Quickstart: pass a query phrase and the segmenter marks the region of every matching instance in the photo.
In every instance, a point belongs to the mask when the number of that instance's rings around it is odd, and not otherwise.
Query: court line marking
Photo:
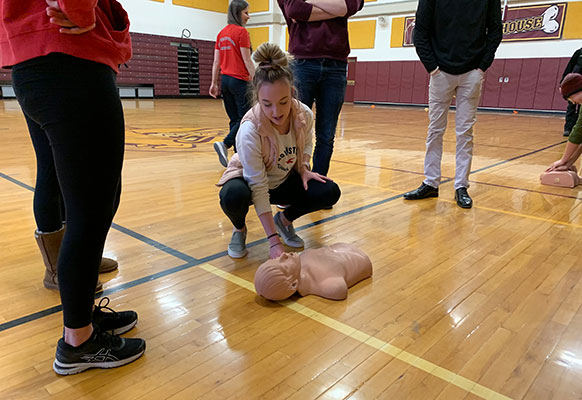
[[[495,213],[499,213],[531,219],[537,220],[554,224],[568,226],[576,228],[582,228],[582,224],[579,224],[546,218],[515,212],[481,206],[477,205],[473,205],[472,209],[479,209]],[[362,186],[382,191],[391,192],[400,192],[393,189],[385,188],[365,184],[355,183],[350,181],[334,179],[336,182],[348,184],[356,186]],[[448,202],[446,203],[456,204],[456,201],[438,197],[434,201],[441,202]],[[516,190],[520,190],[522,189],[508,186],[500,186],[502,187]],[[572,199],[582,200],[577,197],[567,197]]]
[[[285,307],[340,333],[389,355],[411,366],[421,370],[446,382],[487,400],[511,400],[511,398],[437,365],[375,337],[312,309],[290,300],[275,302]],[[204,262],[198,266],[204,270],[256,294],[254,285],[250,282],[235,275]]]
[[[485,170],[493,168],[500,165],[508,163],[512,161],[532,155],[560,145],[568,142],[564,140],[563,141],[535,150],[531,151],[527,153],[512,157],[481,168],[470,172],[470,175],[481,172]],[[357,163],[355,162],[332,159],[331,162],[338,163],[360,166],[370,168],[382,169],[413,174],[425,176],[423,172],[419,172],[394,168],[372,165]]]
[[[318,312],[290,301],[280,302],[287,307],[344,334],[349,331],[349,336],[388,354],[412,366],[422,370],[462,389],[488,400],[511,399],[501,394],[405,351]],[[198,260],[188,255],[118,224],[111,224],[115,229],[182,260],[189,261],[185,264],[171,268],[106,290],[97,294],[96,298],[109,295],[198,265],[204,270],[254,292],[254,288],[250,282],[212,266],[205,262],[227,255],[224,251]],[[7,329],[62,311],[62,304],[4,323],[0,325],[0,332]],[[305,225],[296,230],[302,230],[395,200],[404,195],[400,194],[352,210]],[[558,143],[478,169],[470,174],[480,172],[561,144]],[[32,187],[0,172],[1,177],[26,189],[34,191]],[[250,243],[248,247],[255,246],[267,240],[263,239]],[[536,217],[531,218],[575,226],[579,225],[558,222]],[[519,216],[525,216],[521,214],[497,210],[507,214]],[[450,178],[445,180],[441,184],[451,182]]]
[[[96,294],[96,298],[109,295],[146,282],[199,265],[201,263],[219,258],[226,255],[226,251],[220,252],[203,258],[198,260],[188,255],[120,225],[113,223],[111,227],[117,230],[169,254],[187,262],[186,264],[153,274],[107,289],[103,292]],[[308,224],[297,228],[296,231],[301,231],[346,216],[380,205],[390,202],[399,198],[403,197],[403,193],[394,196],[329,217]],[[0,324],[0,332],[41,318],[61,311],[60,305],[29,314]],[[564,142],[560,142],[507,160],[496,163],[488,167],[481,168],[478,172],[482,171],[489,168],[536,153],[563,143]],[[34,188],[5,174],[0,171],[0,177],[30,191],[34,192]],[[391,168],[370,165],[370,166],[349,162],[335,161],[339,162],[373,168],[386,169]],[[264,238],[248,244],[247,247],[253,247],[268,241]],[[441,185],[452,181],[452,177],[442,181]],[[391,190],[389,189],[377,188],[381,190]],[[411,172],[403,170],[401,172]]]

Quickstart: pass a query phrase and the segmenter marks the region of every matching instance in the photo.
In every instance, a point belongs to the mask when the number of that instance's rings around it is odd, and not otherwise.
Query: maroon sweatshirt
[[[348,18],[363,8],[364,0],[345,0],[347,11],[346,16],[322,21],[308,22],[313,6],[302,0],[277,0],[287,23],[289,32],[289,51],[296,59],[317,58],[328,58],[346,61],[350,50],[347,25]]]

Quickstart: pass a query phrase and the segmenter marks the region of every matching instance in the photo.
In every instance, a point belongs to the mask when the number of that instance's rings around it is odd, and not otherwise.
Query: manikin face
[[[265,82],[261,85],[258,91],[258,99],[261,109],[275,127],[281,128],[285,128],[288,124],[291,106],[291,88],[289,82],[285,79],[280,79],[272,83]]]
[[[249,7],[248,7],[241,11],[241,19],[243,26],[247,24],[247,23],[250,18],[249,11]]]
[[[578,104],[582,104],[582,91],[579,91],[569,97],[568,99],[571,103]]]
[[[283,253],[279,258],[266,260],[257,270],[254,281],[257,293],[270,300],[276,301],[286,299],[295,293],[298,289],[301,270],[301,263],[298,253]]]
[[[278,259],[278,263],[283,274],[291,280],[296,280],[295,286],[300,277],[301,265],[300,259],[298,253],[293,252],[291,253],[283,253]]]

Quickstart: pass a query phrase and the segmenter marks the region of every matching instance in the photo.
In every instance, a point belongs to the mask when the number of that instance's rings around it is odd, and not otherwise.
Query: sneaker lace
[[[96,337],[98,337],[100,342],[104,345],[111,346],[111,347],[118,346],[121,339],[120,337],[113,335],[113,332],[106,331],[100,330],[100,328],[94,325],[93,328],[95,332],[96,330]]]
[[[107,305],[111,302],[109,298],[105,296],[106,297],[103,297],[95,307],[94,313],[97,312],[101,313],[108,314],[107,317],[110,318],[120,319],[121,315]],[[103,330],[100,332],[113,336],[113,330],[108,331]],[[102,310],[107,310],[110,312],[106,313]]]
[[[103,297],[95,307],[95,311],[98,312],[105,312],[101,310],[107,310],[114,314],[116,318],[120,316],[119,315],[116,311],[109,307],[108,306],[109,302],[110,304],[110,299],[107,297]]]

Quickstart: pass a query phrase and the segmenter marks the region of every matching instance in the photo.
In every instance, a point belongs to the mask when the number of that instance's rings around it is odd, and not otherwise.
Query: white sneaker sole
[[[248,254],[248,250],[246,248],[243,252],[239,252],[231,251],[231,249],[227,249],[227,252],[230,257],[236,259],[243,258]]]
[[[145,347],[141,352],[123,360],[104,362],[82,363],[64,364],[55,359],[53,364],[53,368],[56,373],[60,375],[71,375],[79,373],[92,368],[97,368],[106,369],[119,367],[130,363],[134,361],[143,355],[145,351]]]

